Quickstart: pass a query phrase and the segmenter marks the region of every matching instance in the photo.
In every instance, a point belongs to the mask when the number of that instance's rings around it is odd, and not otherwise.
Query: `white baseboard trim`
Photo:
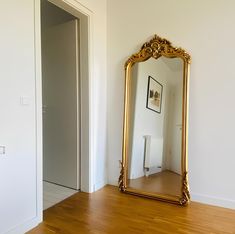
[[[94,185],[94,192],[97,191],[102,188],[106,185],[107,185],[107,181],[103,180],[105,181],[100,181]]]
[[[235,209],[235,200],[226,199],[212,196],[199,194],[195,193],[191,193],[191,201],[193,201],[205,204],[222,207],[224,208]],[[110,185],[118,186],[118,181],[114,180],[109,180],[108,183]]]
[[[118,181],[116,180],[109,180],[108,183],[109,185],[118,186]]]
[[[191,197],[191,201],[193,201],[205,204],[222,207],[224,208],[235,209],[235,200],[221,198],[212,196],[195,193],[190,193]],[[109,180],[108,183],[110,185],[118,186],[118,181],[116,180]]]
[[[222,207],[231,209],[235,209],[235,200],[226,199],[212,196],[199,194],[195,193],[191,193],[191,201],[200,202],[200,203],[212,205]]]
[[[41,218],[36,217],[23,223],[17,226],[3,234],[23,234],[29,231],[35,227],[40,223],[43,221],[39,219]]]

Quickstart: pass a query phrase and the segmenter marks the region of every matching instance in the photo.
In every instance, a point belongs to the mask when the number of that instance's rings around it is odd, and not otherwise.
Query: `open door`
[[[43,80],[42,84],[43,88],[43,166],[43,180],[71,188],[76,189],[80,189],[79,178],[79,117],[80,113],[79,102],[79,96],[78,57],[78,23],[77,18],[64,23],[53,25],[45,29],[42,38],[42,72]]]

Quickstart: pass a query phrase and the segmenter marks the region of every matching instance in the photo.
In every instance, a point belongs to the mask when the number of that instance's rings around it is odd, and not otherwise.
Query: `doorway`
[[[80,36],[79,23],[79,19],[69,13],[46,0],[41,0],[41,36],[42,58],[42,90],[43,124],[43,204],[43,208],[46,209],[77,192],[80,190],[80,143],[81,139],[80,121],[81,117],[80,98],[80,70],[79,40]]]

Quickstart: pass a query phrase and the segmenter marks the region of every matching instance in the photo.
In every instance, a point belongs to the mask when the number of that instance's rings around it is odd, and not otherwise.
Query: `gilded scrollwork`
[[[182,198],[180,198],[180,203],[181,205],[185,205],[189,202],[190,198],[189,188],[188,183],[188,174],[189,173],[185,172],[182,177]]]
[[[121,170],[120,171],[119,181],[118,182],[119,190],[124,192],[125,191],[124,180],[124,167],[122,162],[120,161]]]
[[[130,65],[132,66],[134,63],[144,61],[151,57],[155,58],[156,59],[162,56],[171,57],[180,57],[189,64],[191,59],[190,56],[186,51],[181,48],[175,47],[172,46],[171,42],[167,40],[156,35],[148,42],[144,43],[139,52],[134,54],[127,60],[125,64],[125,68]]]

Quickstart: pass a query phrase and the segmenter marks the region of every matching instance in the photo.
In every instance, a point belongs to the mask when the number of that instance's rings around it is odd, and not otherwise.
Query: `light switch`
[[[5,148],[7,147],[3,146],[0,146],[0,155],[5,155]]]
[[[30,105],[30,98],[26,96],[21,96],[20,99],[20,103],[22,106],[26,106]]]

